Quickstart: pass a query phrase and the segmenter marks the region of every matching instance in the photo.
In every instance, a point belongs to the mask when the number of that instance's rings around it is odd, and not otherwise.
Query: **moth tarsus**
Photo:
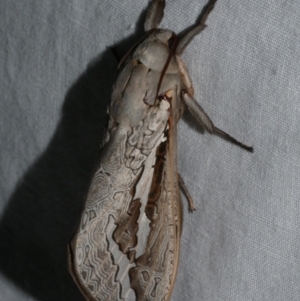
[[[178,175],[178,179],[180,188],[182,189],[188,201],[189,205],[189,211],[192,212],[196,210],[193,199],[188,190],[184,182],[184,181],[181,176],[179,172]]]
[[[216,127],[214,127],[214,133],[219,136],[232,143],[237,145],[246,150],[253,153],[254,152],[254,148],[251,146],[246,145],[241,142],[237,140],[233,137],[231,136],[227,133],[220,129]]]
[[[113,89],[109,111],[109,120],[106,139],[101,154],[101,158],[91,182],[78,228],[69,245],[69,269],[81,292],[87,300],[108,301],[166,301],[170,299],[177,271],[179,256],[179,245],[182,226],[182,219],[179,184],[187,197],[191,210],[195,209],[194,202],[177,170],[177,124],[186,106],[201,125],[211,133],[215,133],[250,151],[252,147],[248,147],[214,126],[209,117],[193,97],[193,86],[186,66],[180,56],[192,39],[205,27],[204,23],[217,0],[210,1],[197,24],[185,33],[180,39],[171,31],[157,28],[163,16],[165,0],[153,0],[149,8],[145,24],[146,35],[135,45],[121,61],[122,69]]]

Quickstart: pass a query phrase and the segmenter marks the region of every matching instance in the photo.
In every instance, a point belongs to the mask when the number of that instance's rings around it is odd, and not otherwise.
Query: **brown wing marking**
[[[137,243],[137,236],[136,236],[138,229],[138,223],[137,221],[139,217],[141,204],[140,199],[134,199],[130,204],[128,209],[126,213],[121,216],[116,222],[117,227],[113,235],[115,242],[119,245],[120,249],[123,253],[128,253],[130,248],[135,247]]]
[[[175,243],[176,237],[173,214],[170,202],[172,193],[169,190],[169,185],[166,184],[166,157],[168,145],[168,139],[160,144],[156,153],[156,160],[154,169],[154,173],[148,197],[148,202],[146,206],[145,212],[150,221],[150,232],[145,253],[136,259],[136,267],[129,269],[129,274],[132,288],[135,292],[137,301],[146,300],[160,301],[166,299],[172,287],[173,277],[177,264],[174,264],[174,252],[178,251]]]

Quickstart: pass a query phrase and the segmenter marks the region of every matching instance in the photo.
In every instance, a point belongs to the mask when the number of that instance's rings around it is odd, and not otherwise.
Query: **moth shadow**
[[[117,62],[111,50],[107,48],[101,55],[92,61],[85,71],[68,90],[63,103],[61,118],[50,142],[45,150],[27,171],[19,182],[10,199],[0,222],[0,272],[26,293],[38,300],[44,301],[63,300],[84,300],[69,274],[67,266],[67,245],[76,228],[79,219],[82,206],[89,184],[99,150],[99,146],[105,132],[108,118],[106,111],[109,103],[112,87],[117,77]],[[145,10],[137,23],[136,33],[112,46],[118,49],[128,49],[142,34],[143,27],[141,24],[145,16]]]

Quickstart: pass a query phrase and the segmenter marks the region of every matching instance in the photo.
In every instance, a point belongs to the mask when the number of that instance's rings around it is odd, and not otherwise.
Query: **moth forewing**
[[[186,105],[199,122],[212,133],[216,133],[247,149],[247,147],[214,126],[206,114],[193,98],[193,87],[185,65],[179,56],[195,35],[204,28],[204,23],[216,0],[211,0],[198,25],[186,33],[179,42],[176,35],[168,30],[156,29],[163,15],[164,0],[153,0],[145,24],[148,33],[137,46],[133,47],[121,64],[124,64],[113,90],[109,113],[108,138],[103,148],[100,161],[91,182],[78,229],[69,246],[69,269],[76,283],[87,300],[108,301],[168,301],[174,285],[179,259],[179,242],[182,225],[180,195],[178,183],[177,160],[176,127]]]
[[[70,245],[71,263],[71,272],[88,300],[163,300],[170,295],[174,283],[178,260],[180,225],[180,211],[175,146],[176,123],[180,114],[180,106],[181,75],[173,72],[177,65],[176,59],[166,71],[160,86],[157,99],[150,105],[146,96],[152,95],[151,77],[158,78],[151,59],[144,55],[142,64],[127,62],[130,68],[124,67],[114,88],[124,86],[123,91],[114,91],[110,114],[109,139],[104,148],[98,168],[92,180],[79,227]],[[171,32],[164,31],[155,33],[135,50],[133,57],[146,47],[162,38],[171,36]],[[147,94],[149,87],[144,83],[150,83],[150,90]],[[130,78],[123,73],[130,72]],[[128,107],[122,105],[125,101]],[[138,92],[134,87],[139,87]],[[166,45],[164,51],[168,49]]]
[[[180,248],[180,238],[182,230],[182,211],[181,200],[178,182],[177,155],[177,123],[183,112],[183,107],[178,107],[178,104],[182,105],[181,99],[178,99],[179,95],[176,95],[176,90],[171,90],[172,105],[172,109],[171,114],[169,120],[169,140],[168,149],[166,157],[167,175],[167,180],[165,185],[168,185],[171,197],[169,201],[170,211],[171,216],[170,220],[173,220],[174,224],[174,264],[172,278],[171,283],[171,287],[167,300],[170,296],[172,292],[176,277],[179,262]]]

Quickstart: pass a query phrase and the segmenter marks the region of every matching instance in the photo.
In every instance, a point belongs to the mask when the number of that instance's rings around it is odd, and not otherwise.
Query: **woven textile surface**
[[[178,275],[171,300],[214,301],[287,301],[299,301],[300,291],[300,81],[300,1],[294,0],[251,1],[219,0],[207,21],[208,26],[189,46],[183,56],[194,84],[195,97],[217,126],[243,142],[254,146],[255,152],[251,154],[216,136],[204,133],[189,114],[185,114],[178,126],[178,169],[195,202],[196,212],[189,213],[186,200],[183,196],[183,227]],[[31,301],[84,300],[67,271],[67,244],[75,229],[96,159],[106,123],[106,111],[113,84],[117,76],[117,60],[111,49],[122,55],[142,36],[147,0],[104,0],[74,1],[1,0],[0,5],[0,151],[0,301]],[[161,26],[179,32],[196,22],[206,0],[169,0]]]

